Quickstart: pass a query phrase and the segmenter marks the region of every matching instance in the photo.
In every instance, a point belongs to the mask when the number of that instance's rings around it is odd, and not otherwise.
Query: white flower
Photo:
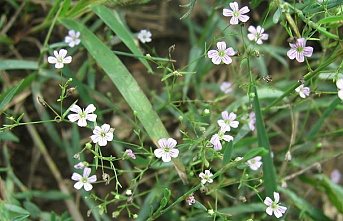
[[[210,140],[211,143],[213,144],[214,150],[218,151],[222,149],[221,139],[222,140],[224,140],[228,142],[232,141],[234,139],[233,136],[229,135],[225,135],[223,131],[222,132],[220,129],[218,133],[213,135]]]
[[[139,36],[137,36],[139,40],[143,43],[150,42],[152,41],[151,37],[152,35],[150,31],[146,30],[141,30],[138,35]]]
[[[73,47],[77,45],[81,42],[79,38],[80,36],[80,32],[76,32],[73,30],[69,30],[68,34],[70,35],[66,36],[64,41],[68,44],[69,44],[70,47]]]
[[[178,156],[179,152],[179,150],[173,148],[176,146],[177,142],[175,139],[171,138],[165,139],[167,138],[161,138],[158,142],[160,148],[154,150],[154,153],[157,158],[161,158],[162,156],[162,161],[165,162],[169,162],[171,161],[171,157],[175,158]]]
[[[72,175],[71,179],[75,181],[79,181],[74,184],[74,188],[78,189],[78,190],[82,188],[83,186],[86,191],[89,191],[94,187],[90,184],[96,182],[97,178],[96,179],[96,175],[92,175],[90,178],[89,176],[91,172],[91,169],[89,168],[84,168],[83,175],[82,177],[80,174],[74,172]]]
[[[218,65],[222,62],[226,64],[230,64],[232,61],[232,60],[230,56],[236,55],[232,47],[226,48],[226,44],[223,40],[223,42],[217,42],[217,46],[218,50],[209,50],[208,53],[208,57],[211,58],[212,62],[217,65]]]
[[[67,53],[67,50],[63,49],[60,49],[58,53],[55,49],[54,52],[55,57],[53,56],[49,56],[48,59],[48,63],[53,64],[55,64],[55,68],[59,69],[64,67],[64,63],[65,64],[71,63],[72,59],[71,55],[66,57]]]
[[[229,4],[232,10],[224,8],[223,11],[223,15],[227,17],[232,17],[230,20],[230,24],[235,25],[239,24],[238,23],[238,20],[242,21],[240,22],[245,22],[249,20],[249,16],[245,15],[242,15],[247,13],[251,10],[246,6],[245,6],[240,9],[237,2],[233,2]]]
[[[339,89],[338,93],[338,97],[342,100],[343,100],[343,79],[338,79],[336,83],[337,88]]]
[[[248,29],[249,33],[250,32],[247,36],[249,40],[254,41],[258,44],[262,44],[263,43],[262,40],[267,40],[268,38],[268,34],[263,34],[264,30],[261,26],[257,26],[257,28],[253,27],[255,26],[250,26]]]
[[[252,170],[257,170],[261,167],[262,163],[261,161],[262,157],[261,156],[257,156],[247,161],[247,163]]]
[[[220,90],[224,92],[226,94],[230,93],[232,91],[231,84],[231,83],[224,81],[220,86]]]
[[[308,87],[304,87],[304,84],[301,84],[300,86],[295,89],[295,91],[299,93],[299,95],[301,98],[305,98],[310,95],[310,88]]]
[[[280,199],[279,193],[275,192],[274,193],[274,200],[276,201],[271,201],[273,200],[269,197],[266,197],[265,201],[264,199],[264,204],[268,206],[266,209],[266,213],[271,216],[274,212],[275,217],[278,218],[282,217],[285,212],[286,212],[287,208],[278,204]]]
[[[73,105],[70,109],[70,111],[77,113],[75,114],[70,114],[68,115],[68,119],[72,122],[78,121],[78,126],[83,127],[87,126],[87,120],[90,121],[95,122],[97,117],[97,115],[96,114],[92,114],[96,109],[94,105],[92,104],[88,105],[85,110],[82,110],[78,105],[74,104]]]
[[[231,127],[236,128],[238,127],[239,123],[238,121],[235,121],[236,117],[236,114],[232,112],[229,114],[228,115],[228,111],[223,111],[221,114],[223,119],[217,121],[218,125],[221,127],[221,131],[224,132],[230,131],[231,129]]]
[[[94,128],[93,133],[93,134],[95,134],[90,137],[94,143],[98,143],[99,146],[106,146],[108,141],[112,141],[113,139],[113,133],[114,129],[109,126],[111,125],[107,124],[103,124],[101,127],[97,126]]]
[[[214,175],[209,171],[211,170],[205,170],[205,173],[201,172],[199,175],[199,177],[202,179],[201,182],[203,185],[207,182],[210,183],[214,182],[212,181],[214,180],[210,178]]]

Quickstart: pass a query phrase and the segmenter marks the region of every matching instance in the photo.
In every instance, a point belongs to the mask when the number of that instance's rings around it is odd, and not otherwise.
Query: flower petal
[[[78,183],[77,181],[74,185],[74,188],[78,190],[82,188],[84,184],[80,181]]]
[[[161,147],[160,149],[156,149],[154,150],[154,154],[157,158],[161,158],[164,152],[165,152]]]
[[[177,141],[176,140],[172,138],[168,138],[167,142],[168,146],[168,147],[172,148],[176,146],[177,145]]]
[[[96,109],[96,108],[93,104],[89,104],[86,108],[84,112],[88,114],[91,113],[93,113]]]
[[[84,183],[84,187],[85,191],[88,191],[92,190],[93,187],[92,184],[88,183]]]
[[[273,193],[274,195],[274,200],[277,204],[279,202],[280,198],[279,193],[275,192]]]
[[[271,198],[270,197],[266,197],[265,201],[264,199],[264,204],[268,206],[271,206],[273,202]]]
[[[53,64],[57,63],[57,61],[56,57],[50,56],[48,58],[48,63]]]
[[[169,151],[169,155],[174,158],[178,157],[179,151],[178,149],[173,149]]]
[[[91,169],[87,167],[85,169],[84,167],[83,176],[84,177],[89,177],[90,173],[91,173]]]
[[[75,181],[80,181],[82,178],[83,177],[79,174],[74,172],[72,175],[71,179]]]
[[[229,9],[224,8],[223,11],[223,16],[229,17],[233,16],[233,11]]]
[[[226,48],[226,44],[223,40],[222,42],[217,42],[217,47],[219,51],[224,51]]]
[[[266,209],[266,213],[271,216],[273,213],[273,211],[271,207],[267,207]]]
[[[165,162],[170,162],[171,161],[171,157],[169,153],[164,152],[162,155],[162,161]]]
[[[89,183],[91,183],[96,182],[97,178],[96,179],[96,175],[93,175],[87,179]]]

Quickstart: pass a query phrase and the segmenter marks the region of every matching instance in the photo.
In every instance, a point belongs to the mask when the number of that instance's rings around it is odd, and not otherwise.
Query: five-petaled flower
[[[247,161],[248,166],[249,164],[250,169],[254,170],[258,170],[261,166],[262,164],[261,160],[262,158],[261,156],[257,156]]]
[[[336,85],[339,90],[338,92],[338,96],[342,101],[343,99],[343,77],[342,79],[338,79],[336,82]]]
[[[266,197],[265,201],[264,199],[264,204],[267,206],[266,211],[267,214],[271,216],[274,212],[275,217],[278,218],[282,217],[285,212],[286,212],[287,208],[288,207],[280,206],[279,203],[280,198],[279,193],[275,192],[274,192],[274,202],[270,197]]]
[[[69,30],[68,33],[69,35],[65,37],[65,40],[64,41],[71,47],[73,47],[77,45],[81,42],[79,38],[80,36],[80,32],[76,32],[73,30]]]
[[[305,98],[310,95],[310,89],[309,87],[305,87],[304,84],[301,84],[300,86],[295,89],[295,91],[299,93],[299,95],[301,98]]]
[[[96,125],[93,131],[93,135],[90,138],[92,139],[93,143],[98,143],[99,146],[106,146],[108,141],[112,141],[113,139],[113,133],[114,129],[109,126],[111,125],[107,124],[103,124],[101,127],[97,126]]]
[[[226,94],[230,93],[232,90],[231,83],[224,81],[220,86],[220,90],[224,92]]]
[[[227,17],[232,17],[230,20],[230,24],[235,25],[237,25],[239,20],[242,22],[246,22],[249,20],[249,16],[245,15],[243,15],[247,13],[251,10],[246,6],[245,6],[240,9],[239,10],[239,6],[237,2],[233,2],[229,4],[231,9],[228,9],[224,8],[223,11],[223,15]]]
[[[233,136],[229,135],[225,135],[225,134],[226,133],[221,130],[220,129],[218,133],[213,135],[210,140],[210,141],[213,145],[214,150],[219,151],[223,148],[222,147],[221,140],[224,140],[228,142],[232,141],[234,139]]]
[[[313,48],[309,46],[307,48],[306,46],[306,42],[305,38],[298,38],[300,39],[296,39],[296,43],[289,43],[289,44],[291,48],[287,53],[287,55],[292,61],[295,57],[298,62],[304,62],[304,57],[311,57],[313,52]]]
[[[190,204],[190,206],[196,202],[194,197],[195,196],[191,195],[186,198],[186,202],[187,202],[189,206]]]
[[[224,42],[217,42],[217,46],[218,50],[209,50],[208,53],[208,57],[211,58],[213,63],[217,65],[221,63],[222,62],[226,64],[230,64],[232,61],[231,56],[235,55],[235,52],[232,47],[226,48],[226,43]]]
[[[150,31],[146,30],[141,30],[138,35],[139,36],[137,36],[139,40],[143,43],[150,42],[152,41],[151,37],[152,35]]]
[[[223,119],[218,120],[217,122],[220,127],[222,132],[226,132],[231,130],[231,126],[233,128],[237,128],[239,124],[239,122],[235,120],[236,118],[236,114],[232,112],[229,114],[228,115],[228,111],[223,111],[221,114]]]
[[[82,188],[83,186],[86,191],[89,191],[94,187],[90,184],[96,182],[97,178],[96,179],[96,175],[93,175],[89,177],[90,173],[91,173],[91,169],[89,168],[84,168],[83,175],[82,177],[80,174],[74,172],[72,175],[71,179],[75,181],[78,181],[74,184],[74,188],[78,189],[78,190]]]
[[[159,143],[160,148],[154,150],[154,153],[157,158],[161,158],[162,156],[162,161],[165,162],[169,162],[171,161],[171,157],[175,158],[178,156],[179,152],[179,150],[174,148],[176,146],[177,142],[175,139],[171,138],[165,139],[167,138],[160,138],[162,139],[158,140],[158,145]]]
[[[213,179],[211,177],[214,175],[209,171],[211,170],[205,170],[205,173],[201,172],[199,175],[200,179],[201,177],[201,182],[203,185],[207,183],[205,182],[212,183],[213,181]]]
[[[78,126],[83,127],[87,126],[87,120],[90,121],[95,122],[97,117],[97,115],[96,114],[92,114],[96,109],[94,105],[92,104],[88,105],[85,110],[82,110],[78,105],[74,104],[73,105],[70,109],[70,111],[77,113],[75,114],[70,114],[68,115],[68,119],[73,122],[78,121]]]
[[[72,59],[71,55],[66,57],[66,56],[68,52],[66,49],[60,49],[58,53],[55,49],[54,52],[54,56],[49,56],[48,59],[48,63],[53,64],[55,64],[55,68],[59,69],[64,67],[64,63],[65,64],[71,63]]]
[[[258,26],[255,28],[254,26],[250,26],[248,29],[249,33],[250,32],[247,36],[249,40],[254,41],[258,44],[262,44],[263,43],[262,40],[267,40],[269,35],[264,33],[264,28],[260,27],[262,26]]]

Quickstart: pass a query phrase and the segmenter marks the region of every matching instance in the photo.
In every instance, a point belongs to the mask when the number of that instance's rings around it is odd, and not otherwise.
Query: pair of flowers
[[[94,105],[92,104],[88,105],[84,110],[79,107],[78,105],[74,104],[70,107],[70,111],[75,112],[75,114],[70,114],[69,113],[68,118],[71,122],[75,122],[77,121],[78,126],[83,127],[87,126],[87,121],[95,122],[97,117],[97,115],[93,113],[96,109]],[[93,131],[93,135],[90,137],[94,143],[98,143],[99,146],[106,146],[108,142],[113,140],[113,133],[114,129],[109,126],[111,125],[107,124],[103,124],[101,127],[97,126],[96,125]]]
[[[49,56],[48,59],[48,63],[53,64],[55,64],[55,68],[58,69],[60,69],[64,67],[64,64],[68,64],[71,63],[72,59],[71,55],[66,57],[66,56],[68,52],[66,49],[61,49],[57,52],[58,51],[54,50],[54,56]],[[81,40],[79,39],[80,35],[80,32],[77,32],[73,30],[69,30],[68,33],[69,35],[66,36],[64,41],[71,47],[73,47],[79,44],[80,44]]]

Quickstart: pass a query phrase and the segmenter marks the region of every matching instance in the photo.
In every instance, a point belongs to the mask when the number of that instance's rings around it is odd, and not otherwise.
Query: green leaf
[[[320,174],[316,176],[316,177],[319,182],[319,185],[325,188],[325,192],[334,206],[335,206],[340,213],[343,213],[343,188],[335,183],[334,183],[327,177],[321,174]]]
[[[326,221],[332,221],[324,214],[323,214],[321,210],[315,207],[302,198],[297,194],[292,191],[288,188],[280,188],[279,190],[284,193],[293,201],[294,205],[302,211],[305,212],[315,220]],[[282,198],[281,201],[282,203]]]
[[[202,204],[198,201],[196,201],[193,205],[194,207],[202,210],[207,211],[207,208]]]
[[[7,210],[15,213],[29,215],[30,213],[26,210],[16,205],[10,204],[4,204],[6,210],[7,208]]]
[[[5,141],[19,142],[19,138],[16,136],[10,131],[4,131],[6,132],[1,132],[0,135],[0,140]]]
[[[281,15],[281,10],[279,7],[275,12],[273,16],[273,23],[276,24],[278,23]]]
[[[269,141],[263,120],[262,113],[260,107],[260,105],[256,88],[255,84],[252,88],[252,90],[255,94],[254,100],[253,101],[254,105],[254,109],[256,117],[256,125],[258,141],[258,145],[261,147],[265,148],[265,149],[269,154],[264,155],[262,158],[263,166],[262,164],[263,169],[263,173],[265,189],[266,195],[271,196],[272,196],[274,191],[277,189],[276,180],[275,170],[272,157],[271,156],[271,150],[270,146]]]
[[[35,61],[16,60],[2,60],[4,61],[0,61],[0,70],[23,70],[21,69],[28,70],[37,70],[38,68],[37,62]]]
[[[138,59],[143,63],[148,70],[148,72],[152,72],[152,70],[149,64],[145,58],[142,58],[143,55],[135,43],[134,39],[131,33],[128,29],[124,24],[118,13],[114,10],[110,10],[104,6],[102,5],[95,5],[91,7],[94,12],[110,27],[112,31],[118,35],[118,36],[123,42],[132,52],[135,55],[137,55]]]
[[[330,23],[339,22],[343,21],[343,16],[341,15],[337,16],[329,16],[325,18],[324,18],[317,22],[317,24],[325,24]]]
[[[243,158],[244,158],[244,162],[245,161],[257,156],[262,156],[267,154],[268,152],[265,148],[261,147],[260,148],[256,148],[249,150],[250,151],[246,153]]]
[[[231,155],[233,147],[233,142],[230,142],[226,143],[224,150],[223,165],[225,165],[229,163],[231,159]]]

